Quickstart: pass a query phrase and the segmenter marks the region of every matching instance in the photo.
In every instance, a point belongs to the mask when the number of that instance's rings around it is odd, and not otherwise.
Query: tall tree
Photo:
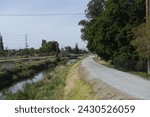
[[[96,18],[101,15],[104,9],[104,0],[92,0],[88,3],[87,7],[89,7],[85,10],[86,16],[88,19],[92,19]]]
[[[51,53],[58,54],[60,51],[59,47],[59,43],[56,41],[51,41],[47,42],[46,40],[42,40],[42,45],[41,43],[42,48],[41,46],[40,51],[42,53]]]
[[[68,53],[72,53],[72,49],[71,46],[66,46],[68,47],[65,47],[66,52]]]
[[[147,69],[149,74],[150,72],[150,18],[148,18],[147,21],[147,23],[144,23],[139,26],[136,28],[135,27],[134,34],[134,40],[130,43],[137,48],[136,49],[136,50],[142,58],[147,58]]]
[[[91,51],[96,53],[102,58],[106,60],[112,59],[121,60],[127,60],[136,59],[135,49],[134,48],[130,43],[133,37],[133,33],[132,29],[140,24],[146,20],[144,20],[145,14],[145,0],[109,0],[105,1],[100,0],[98,1],[102,1],[97,4],[93,4],[95,0],[91,0],[89,3],[88,8],[86,14],[90,14],[93,13],[93,15],[89,15],[88,19],[80,21],[79,23],[82,27],[81,31],[82,33],[82,39],[88,42],[87,44],[87,48]],[[90,9],[89,6],[94,8],[96,8],[99,6],[103,6],[101,10],[101,12],[95,10],[95,12],[91,11],[91,7]],[[94,14],[97,13],[97,15]]]
[[[74,52],[75,54],[79,54],[79,50],[78,43],[75,44]]]
[[[1,34],[0,35],[0,50],[4,50],[3,41]]]

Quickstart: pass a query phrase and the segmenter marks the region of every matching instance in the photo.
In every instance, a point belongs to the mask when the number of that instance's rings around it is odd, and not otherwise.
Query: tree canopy
[[[39,49],[41,53],[51,53],[58,54],[60,50],[59,47],[59,43],[56,41],[51,41],[47,42],[46,40],[42,40],[41,48]]]
[[[147,60],[147,73],[150,73],[150,17],[147,17],[146,21],[147,19],[147,22],[145,23],[143,23],[139,26],[134,29],[134,40],[131,41],[131,44],[136,47],[136,52],[141,56],[139,57],[143,58]]]
[[[144,24],[142,24],[139,26],[135,28],[134,33],[134,39],[131,43],[132,45],[136,47],[136,51],[138,52],[141,57],[147,58],[149,56],[150,52],[150,23],[142,23]],[[150,20],[148,21],[149,22]]]
[[[133,38],[133,28],[134,28],[144,22],[145,22],[144,16],[146,15],[145,10],[145,0],[106,0],[108,1],[100,0],[91,0],[87,6],[88,6],[86,13],[87,19],[85,20],[81,20],[78,24],[82,26],[81,32],[82,32],[81,38],[86,41],[87,41],[87,47],[90,51],[94,52],[98,55],[105,60],[115,59],[118,60],[127,60],[136,59],[137,57],[137,53],[136,55],[135,48],[131,45],[131,41]]]

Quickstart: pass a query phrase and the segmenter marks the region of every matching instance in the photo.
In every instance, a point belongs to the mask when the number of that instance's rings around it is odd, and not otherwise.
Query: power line
[[[71,16],[78,15],[84,15],[84,13],[55,13],[57,14],[53,13],[49,13],[45,14],[0,14],[0,16],[66,16],[69,15],[67,16],[71,15],[69,16],[73,15]]]

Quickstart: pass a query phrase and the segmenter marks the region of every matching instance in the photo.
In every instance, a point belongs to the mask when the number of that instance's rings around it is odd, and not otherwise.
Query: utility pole
[[[150,10],[150,0],[146,0],[146,20],[147,26],[149,22]],[[149,48],[150,50],[148,41],[147,39],[147,48],[148,52],[147,59],[147,66],[148,70],[147,68],[147,73],[150,73],[150,53]]]
[[[150,14],[150,0],[146,0],[146,16],[147,18]]]

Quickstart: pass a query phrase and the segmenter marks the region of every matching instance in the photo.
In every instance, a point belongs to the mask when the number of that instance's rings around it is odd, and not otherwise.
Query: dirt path
[[[66,79],[66,85],[64,91],[64,98],[65,100],[69,99],[78,100],[102,100],[119,99],[136,99],[120,91],[113,88],[107,84],[100,80],[93,78],[85,68],[85,67],[82,66],[81,62],[79,62],[74,65],[73,66],[69,71],[68,75]]]
[[[94,61],[93,58],[95,56],[90,56],[83,60],[81,66],[82,64],[82,68],[85,69],[87,76],[86,74],[86,79],[89,81],[94,83],[94,87],[96,88],[97,92],[106,93],[106,95],[110,95],[111,96],[107,98],[118,99],[150,99],[150,90],[149,92],[150,86],[150,81],[143,79],[135,75],[130,74],[125,72],[120,71],[110,68],[104,66]],[[108,89],[106,88],[109,87]],[[134,97],[136,98],[131,98]],[[104,97],[105,99],[105,96]]]
[[[146,80],[134,75],[124,72],[109,68],[102,65],[94,61],[93,58],[95,56],[91,56],[83,60],[81,65],[82,67],[85,71],[87,81],[93,83],[93,86],[96,92],[100,94],[105,99],[150,99],[150,90],[149,92],[150,86],[150,81]],[[134,97],[136,98],[133,98]]]

